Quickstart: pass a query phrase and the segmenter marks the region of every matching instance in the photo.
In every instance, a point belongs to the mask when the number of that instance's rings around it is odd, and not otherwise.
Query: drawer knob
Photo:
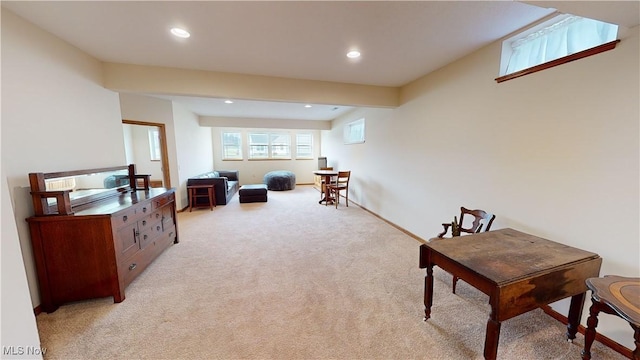
[[[123,222],[126,222],[128,220],[128,216],[124,215],[126,216],[123,216],[122,220],[123,218]]]
[[[158,232],[159,230],[160,232],[161,228],[158,224],[157,229]]]
[[[130,263],[129,270],[134,270],[137,266],[137,264],[136,263],[132,263],[131,265]]]
[[[146,220],[143,220],[142,223],[143,226],[147,225],[146,224]]]
[[[148,237],[149,236],[145,234],[143,237],[143,238],[145,241]]]

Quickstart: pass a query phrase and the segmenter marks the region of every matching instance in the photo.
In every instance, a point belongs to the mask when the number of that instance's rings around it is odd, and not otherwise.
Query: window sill
[[[290,161],[293,159],[289,158],[261,158],[251,159],[250,157],[249,161],[282,161],[282,160],[286,161]]]
[[[621,40],[616,40],[611,42],[607,43],[570,55],[545,63],[496,78],[495,81],[499,83],[519,77],[533,73],[563,64],[583,58],[614,49]]]

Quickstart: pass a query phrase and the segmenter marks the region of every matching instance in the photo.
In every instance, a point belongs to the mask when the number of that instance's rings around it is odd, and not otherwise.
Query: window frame
[[[303,132],[299,133],[296,133],[296,141],[295,145],[296,153],[296,159],[314,159],[313,153],[314,147],[314,140],[313,133],[309,132]],[[308,155],[301,156],[299,150],[301,146],[304,146],[309,148]],[[300,137],[302,136],[308,136],[309,140],[308,144],[305,144],[301,145]]]
[[[291,151],[291,135],[289,132],[267,131],[256,132],[247,132],[248,146],[249,147],[248,154],[248,160],[292,160]],[[259,151],[259,153],[265,153],[265,156],[258,156],[254,155],[254,151],[252,149],[255,147],[266,147],[266,151]],[[266,136],[266,142],[260,142],[258,141],[254,143],[252,140],[252,135],[259,136]],[[280,152],[274,149],[277,147],[281,147],[287,150],[283,155],[275,155]],[[276,142],[277,138],[283,136],[288,140],[285,142]]]
[[[495,78],[495,82],[499,83],[520,77],[526,75],[550,68],[583,58],[601,53],[610,50],[615,49],[616,45],[621,41],[619,39],[586,50],[563,57],[541,64],[528,68],[509,74]]]
[[[500,74],[506,73],[497,77],[495,81],[499,83],[560,65],[583,58],[614,49],[621,40],[608,40],[619,36],[619,25],[604,22],[599,20],[568,14],[560,14],[529,28],[507,39],[502,42],[502,52],[500,58]],[[525,49],[538,49],[542,55],[549,50],[552,54],[559,50],[552,45],[550,46],[546,43],[561,44],[568,47],[565,53],[572,52],[571,48],[582,47],[585,41],[590,42],[595,39],[587,35],[583,38],[575,39],[576,32],[582,34],[580,27],[590,24],[598,26],[597,42],[609,41],[589,48],[541,63],[506,74],[514,55],[514,44],[524,41],[524,44],[541,39],[544,47],[539,48],[525,47]],[[609,36],[604,36],[600,31],[600,25],[607,32],[615,31]],[[547,52],[543,57],[550,57]],[[588,30],[586,34],[593,35]],[[531,59],[530,64],[536,60]],[[528,40],[533,36],[533,40]],[[520,49],[520,45],[515,45]]]
[[[366,128],[365,117],[349,122],[344,125],[343,134],[344,144],[359,144],[365,142],[365,134]]]
[[[149,149],[150,161],[161,161],[162,159],[160,132],[158,128],[149,128],[148,131]]]
[[[228,161],[239,160],[244,160],[242,146],[243,148],[242,139],[242,133],[238,131],[224,131],[221,133],[222,155],[222,160]],[[225,142],[225,134],[234,135],[238,140],[239,144],[235,145],[236,144],[229,144]],[[237,151],[239,155],[235,157],[228,155],[227,147],[237,147]]]

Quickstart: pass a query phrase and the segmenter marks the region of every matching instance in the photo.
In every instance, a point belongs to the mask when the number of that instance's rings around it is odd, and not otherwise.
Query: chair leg
[[[456,292],[456,287],[458,279],[458,277],[454,275],[453,277],[452,284],[452,293],[455,294]]]
[[[346,202],[344,203],[346,203],[346,207],[348,207],[348,188],[346,189],[345,198]]]

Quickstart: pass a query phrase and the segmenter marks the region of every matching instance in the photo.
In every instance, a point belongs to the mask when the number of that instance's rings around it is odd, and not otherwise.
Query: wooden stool
[[[597,315],[601,312],[618,316],[629,322],[634,331],[635,349],[633,352],[633,359],[640,360],[640,278],[631,278],[616,276],[607,276],[600,278],[590,278],[586,280],[586,285],[592,292],[591,298],[592,302],[590,309],[590,315],[587,321],[587,328],[585,332],[585,344],[582,353],[582,359],[585,360],[591,359],[590,349],[595,337],[596,332],[595,329],[598,323]]]
[[[191,212],[193,207],[209,207],[211,211],[215,205],[216,207],[215,190],[214,192],[215,184],[209,184],[207,185],[195,185],[187,186],[189,201],[189,211]],[[207,204],[197,204],[196,202],[197,198],[207,198]],[[202,189],[206,189],[208,191],[205,193],[197,191]]]

